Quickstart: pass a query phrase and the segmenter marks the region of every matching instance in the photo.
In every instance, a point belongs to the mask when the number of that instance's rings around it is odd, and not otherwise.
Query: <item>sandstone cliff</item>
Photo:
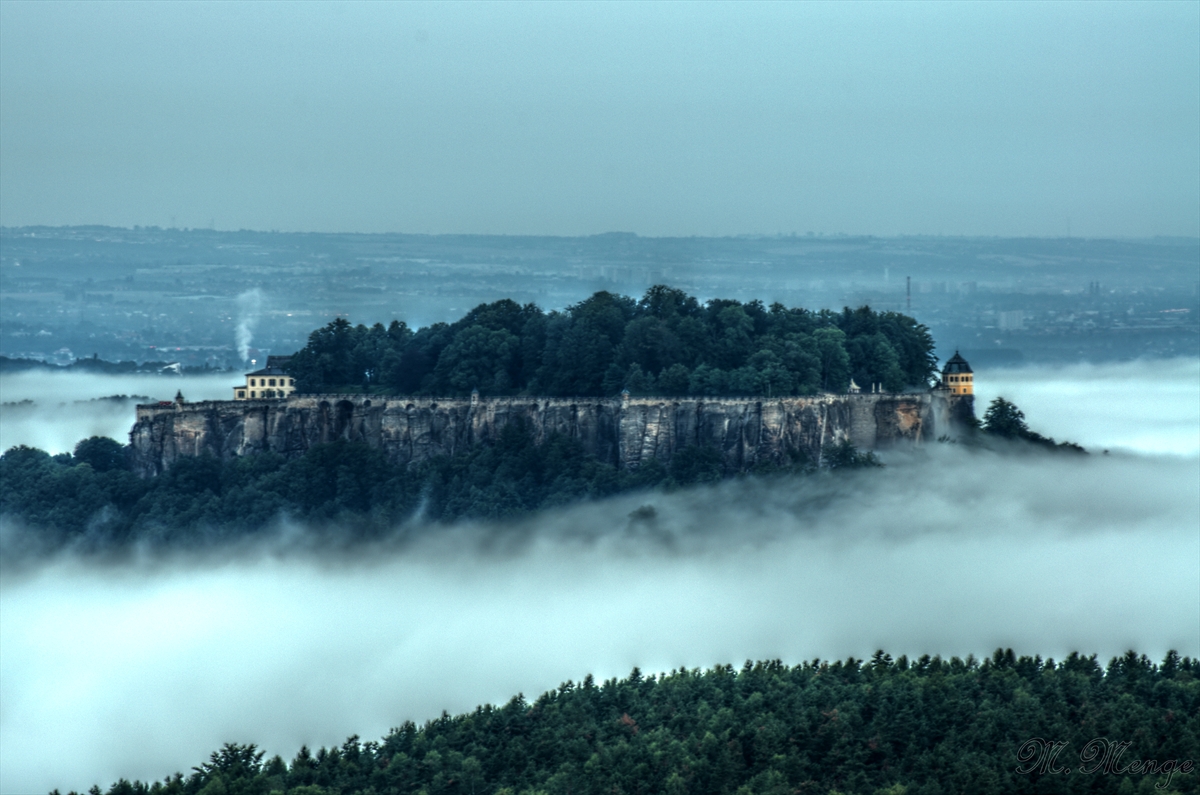
[[[620,467],[635,468],[652,458],[667,462],[675,452],[690,445],[710,445],[721,451],[726,471],[744,471],[761,461],[784,462],[795,452],[817,462],[825,445],[848,439],[861,449],[875,449],[899,442],[922,442],[946,433],[963,401],[935,393],[830,395],[778,398],[539,398],[527,397],[477,398],[416,398],[349,395],[303,395],[277,400],[206,402],[140,406],[130,437],[135,470],[144,477],[166,471],[179,457],[209,454],[224,459],[269,451],[296,458],[314,445],[340,439],[363,442],[383,449],[391,460],[406,464],[453,453],[493,440],[504,426],[520,418],[538,443],[554,432],[578,439],[589,453]]]

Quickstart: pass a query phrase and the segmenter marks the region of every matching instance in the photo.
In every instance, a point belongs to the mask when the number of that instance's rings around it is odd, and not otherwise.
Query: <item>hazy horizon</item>
[[[11,0],[0,5],[0,219],[3,226],[81,224],[301,231],[584,235],[619,230],[650,236],[785,234],[1144,237],[1200,235],[1200,8],[1195,4],[704,4],[685,7],[653,4],[239,4],[31,3]]]
[[[74,223],[68,224],[52,224],[30,223],[18,225],[0,225],[4,230],[35,229],[66,230],[71,229],[109,229],[127,231],[158,229],[164,231],[190,232],[246,233],[258,235],[339,235],[492,238],[548,238],[581,239],[623,235],[650,240],[733,239],[768,239],[808,236],[808,233],[779,232],[732,232],[714,235],[697,234],[689,235],[650,235],[616,229],[574,235],[564,234],[462,232],[445,232],[431,233],[406,231],[294,230],[237,227],[238,228],[170,226],[134,224],[127,225]],[[929,238],[933,239],[1012,240],[1051,240],[1132,241],[1200,241],[1200,234],[1100,235],[1034,235],[940,234],[900,232],[883,235],[836,232],[812,232],[811,237],[838,238],[915,239]]]

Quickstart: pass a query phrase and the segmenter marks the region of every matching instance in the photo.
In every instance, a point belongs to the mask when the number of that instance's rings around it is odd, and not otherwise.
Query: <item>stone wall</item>
[[[798,452],[817,462],[825,446],[847,438],[861,449],[876,449],[900,442],[921,443],[946,432],[959,408],[948,405],[955,399],[935,393],[831,395],[777,398],[544,398],[530,397],[466,398],[388,397],[353,395],[297,395],[286,399],[206,402],[139,406],[130,438],[136,471],[144,477],[161,473],[182,456],[212,455],[224,459],[269,451],[296,458],[314,445],[339,440],[360,441],[383,449],[391,461],[407,464],[454,453],[492,441],[507,424],[521,419],[538,444],[555,432],[578,439],[589,453],[620,467],[635,468],[654,458],[666,463],[676,451],[693,444],[711,445],[722,452],[726,472],[743,471],[762,461],[782,463]]]

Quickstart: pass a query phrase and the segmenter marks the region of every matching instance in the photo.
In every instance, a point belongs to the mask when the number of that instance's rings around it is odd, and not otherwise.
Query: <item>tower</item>
[[[953,395],[973,395],[973,372],[969,364],[957,351],[945,364],[942,371],[942,384]]]

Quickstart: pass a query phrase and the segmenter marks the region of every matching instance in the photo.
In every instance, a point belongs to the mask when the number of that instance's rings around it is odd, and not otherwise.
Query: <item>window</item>
[[[256,380],[252,378],[249,383],[250,387],[256,386]]]
[[[243,389],[237,391],[237,397],[240,398],[245,398],[247,392]]]

